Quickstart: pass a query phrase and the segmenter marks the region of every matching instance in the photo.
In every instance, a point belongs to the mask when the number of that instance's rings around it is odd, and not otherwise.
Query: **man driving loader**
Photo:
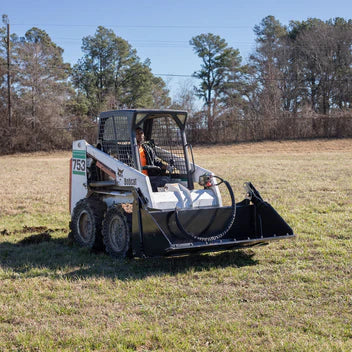
[[[145,141],[144,131],[141,127],[137,127],[135,131],[138,146],[141,165],[143,174],[149,176],[152,188],[155,193],[158,187],[162,187],[169,181],[169,177],[163,176],[164,172],[168,169],[168,165],[163,163],[161,159],[157,157],[153,148],[149,143]],[[156,167],[148,170],[148,166]]]

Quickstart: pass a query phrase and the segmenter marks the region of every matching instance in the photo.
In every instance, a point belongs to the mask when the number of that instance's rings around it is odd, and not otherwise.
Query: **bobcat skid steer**
[[[110,111],[101,113],[99,119],[99,133],[96,147],[83,140],[74,141],[71,163],[70,191],[71,233],[74,239],[79,245],[90,248],[104,246],[107,252],[114,257],[121,258],[127,256],[148,257],[152,256],[175,255],[192,252],[231,249],[262,244],[272,240],[283,239],[294,237],[293,231],[272,206],[263,200],[258,192],[250,182],[244,183],[247,197],[237,204],[229,183],[205,169],[195,164],[191,145],[187,144],[185,133],[187,115],[186,111],[166,110],[143,110],[139,109]],[[142,128],[147,145],[153,150],[160,165],[141,165],[140,150],[136,137],[138,127]],[[219,183],[224,183],[231,198],[231,206],[223,206],[219,187]]]

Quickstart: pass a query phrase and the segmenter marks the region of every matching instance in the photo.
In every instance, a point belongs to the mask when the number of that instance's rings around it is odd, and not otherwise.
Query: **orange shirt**
[[[142,168],[147,165],[147,161],[144,149],[142,146],[139,146],[139,150],[141,166]],[[148,176],[148,174],[147,170],[142,170],[142,173]]]

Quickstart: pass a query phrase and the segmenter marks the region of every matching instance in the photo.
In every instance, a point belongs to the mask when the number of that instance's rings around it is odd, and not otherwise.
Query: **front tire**
[[[130,245],[130,230],[128,224],[127,218],[121,206],[113,206],[108,210],[103,223],[102,232],[104,244],[107,252],[112,256],[116,258],[125,258],[129,251]]]

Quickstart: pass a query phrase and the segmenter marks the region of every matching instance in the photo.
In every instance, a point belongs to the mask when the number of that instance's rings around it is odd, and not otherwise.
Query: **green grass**
[[[117,261],[102,253],[92,253],[73,244],[67,238],[69,217],[68,210],[68,153],[40,154],[0,157],[2,168],[0,179],[3,191],[0,201],[0,351],[278,351],[352,351],[352,140],[318,141],[273,143],[205,148],[194,148],[196,162],[230,181],[238,201],[243,197],[242,183],[250,180],[287,221],[298,235],[296,239],[274,242],[267,246],[250,249],[170,258],[137,259]],[[39,239],[38,243],[20,242],[30,237]],[[224,189],[225,203],[230,201]]]

